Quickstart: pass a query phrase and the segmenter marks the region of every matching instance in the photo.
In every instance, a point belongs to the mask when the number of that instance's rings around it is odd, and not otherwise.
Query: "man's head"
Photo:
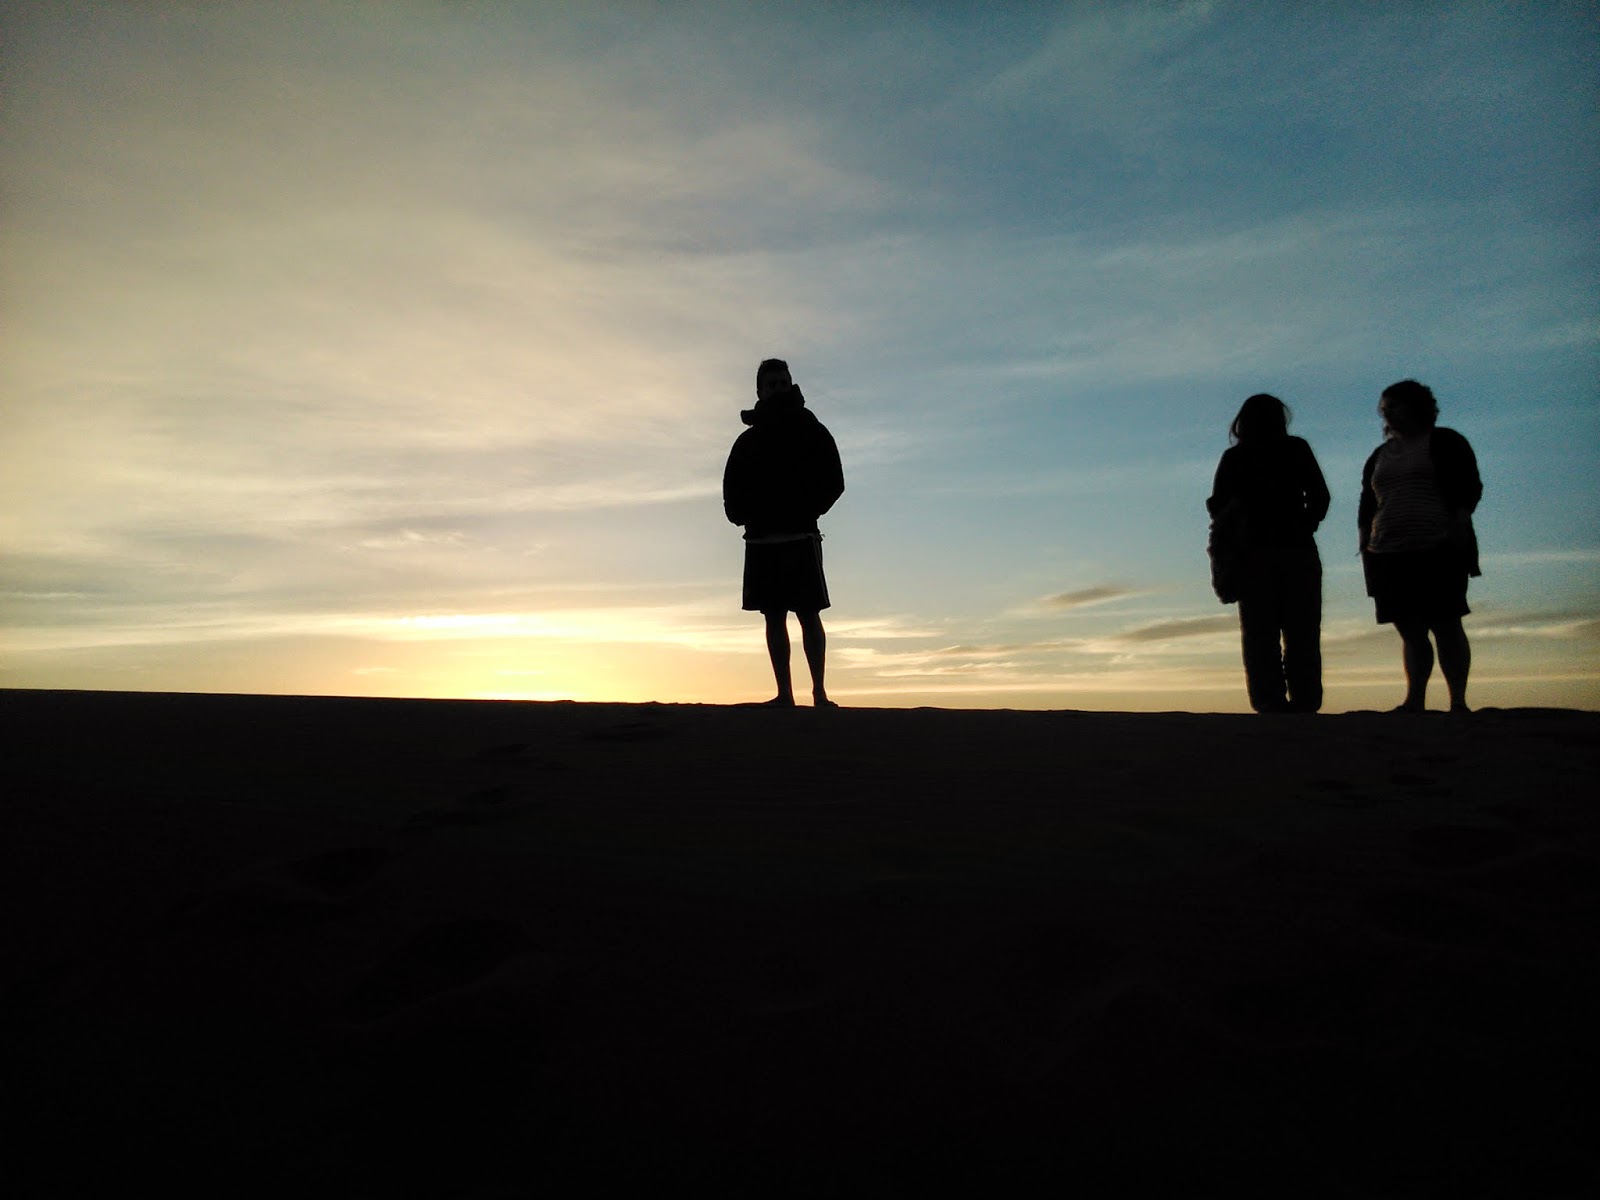
[[[762,361],[758,369],[756,379],[756,390],[758,399],[764,400],[772,395],[782,393],[793,385],[788,365],[784,360],[773,358]]]

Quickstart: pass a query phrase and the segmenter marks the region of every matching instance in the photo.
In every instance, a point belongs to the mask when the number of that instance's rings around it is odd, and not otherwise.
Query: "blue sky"
[[[1593,4],[1182,4],[14,4],[4,19],[0,359],[0,685],[723,702],[770,694],[758,620],[737,607],[741,542],[720,512],[720,472],[761,357],[782,355],[841,447],[849,490],[827,520],[831,691],[847,704],[1243,710],[1235,614],[1209,593],[1203,501],[1238,404],[1263,389],[1289,402],[1335,493],[1323,532],[1327,708],[1389,707],[1401,694],[1397,637],[1374,624],[1353,549],[1359,467],[1379,438],[1378,392],[1403,376],[1424,380],[1481,458],[1484,577],[1472,587],[1475,705],[1600,705],[1600,254],[1600,8]]]

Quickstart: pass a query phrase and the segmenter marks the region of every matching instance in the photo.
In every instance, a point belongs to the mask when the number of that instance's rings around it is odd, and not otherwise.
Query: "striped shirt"
[[[1435,548],[1447,540],[1450,529],[1450,514],[1439,488],[1428,437],[1394,438],[1385,443],[1377,457],[1372,476],[1372,490],[1377,500],[1368,549],[1377,553],[1409,552]]]

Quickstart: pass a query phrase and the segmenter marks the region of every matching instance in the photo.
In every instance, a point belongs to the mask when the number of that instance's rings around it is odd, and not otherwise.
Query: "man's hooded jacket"
[[[792,386],[784,392],[759,401],[753,409],[741,411],[741,419],[750,427],[737,438],[727,461],[723,480],[724,510],[730,523],[744,526],[746,539],[778,535],[817,533],[817,519],[828,511],[844,491],[842,467],[836,444],[826,427],[807,409],[800,388]]]

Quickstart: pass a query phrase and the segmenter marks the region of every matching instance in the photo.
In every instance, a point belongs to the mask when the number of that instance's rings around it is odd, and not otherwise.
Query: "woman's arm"
[[[1467,438],[1452,429],[1440,428],[1434,430],[1430,445],[1441,492],[1452,514],[1470,517],[1481,500],[1483,488],[1474,453]]]
[[[1383,450],[1381,446],[1370,455],[1363,468],[1362,482],[1357,515],[1359,540],[1358,549],[1363,555],[1367,550],[1370,542],[1371,530],[1377,508],[1377,500],[1372,484],[1374,470],[1378,455]]]
[[[1331,496],[1321,469],[1308,443],[1302,440],[1301,444],[1304,448],[1304,457],[1302,485],[1306,518],[1310,531],[1314,532],[1326,516],[1331,500]]]
[[[1218,515],[1237,499],[1239,492],[1237,458],[1232,447],[1221,455],[1214,477],[1212,493],[1206,502],[1207,512],[1214,517]]]

